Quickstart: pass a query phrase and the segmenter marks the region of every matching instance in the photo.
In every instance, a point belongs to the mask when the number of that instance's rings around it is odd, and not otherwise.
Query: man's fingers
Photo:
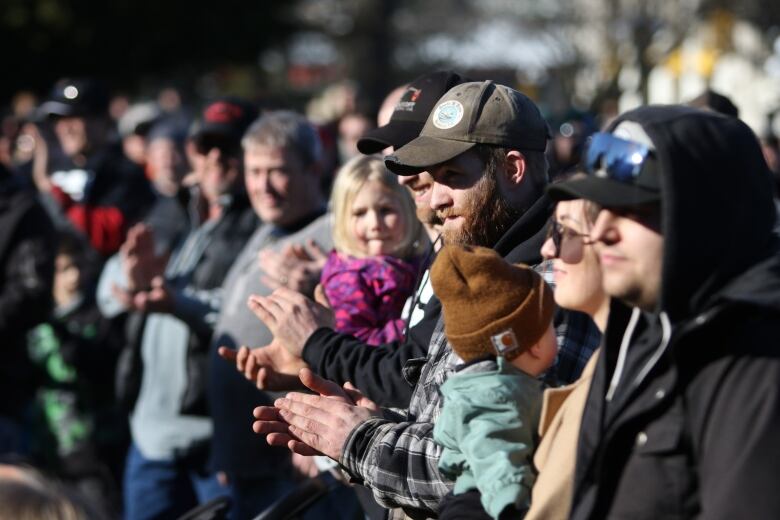
[[[344,390],[335,383],[320,377],[307,367],[300,370],[299,375],[300,381],[308,388],[321,395],[330,396],[346,396]]]
[[[280,282],[275,278],[263,274],[260,278],[261,283],[273,291],[277,289],[282,286]]]
[[[235,362],[237,358],[237,350],[229,348],[221,345],[218,349],[218,353],[220,357],[227,361]]]
[[[350,385],[350,387],[347,387],[348,382],[344,386],[344,391],[349,399],[356,405],[361,406],[364,399],[366,399],[360,391]]]
[[[257,374],[255,379],[256,387],[261,390],[273,390],[275,381],[275,375],[274,371],[266,367],[261,366],[258,370]]]
[[[331,305],[325,292],[322,284],[318,284],[315,288],[314,295],[314,300],[321,305],[330,309]]]
[[[238,371],[243,372],[248,358],[250,357],[250,349],[245,346],[241,346],[237,352],[236,361],[236,367]]]
[[[287,391],[303,389],[300,380],[297,376],[279,372],[270,367],[261,366],[257,372],[256,381],[257,388],[261,390],[278,391]]]
[[[306,249],[303,245],[297,243],[292,245],[291,254],[298,260],[306,261],[311,260]]]
[[[309,299],[299,292],[290,289],[286,287],[281,287],[272,293],[272,299],[275,299],[280,305],[284,305],[286,303],[292,305],[304,305]]]
[[[276,433],[289,434],[288,430],[288,426],[286,423],[278,421],[273,421],[257,420],[253,422],[252,427],[253,431],[258,434],[272,434]]]
[[[276,408],[272,406],[258,406],[253,409],[253,418],[260,420],[269,420],[281,421],[280,417]]]
[[[256,295],[251,295],[249,298],[247,303],[251,311],[265,324],[270,327],[274,326],[278,321],[277,316],[281,316],[284,312],[278,304],[269,298]]]
[[[379,412],[380,408],[377,404],[367,397],[350,382],[346,382],[343,387],[348,397],[358,406],[367,408],[374,412]]]
[[[247,379],[251,381],[255,381],[257,371],[259,367],[256,360],[255,356],[250,354],[246,361],[244,369],[244,374]]]
[[[309,240],[307,243],[307,249],[310,257],[314,260],[321,261],[325,261],[328,255],[327,252],[322,249],[317,242],[313,240]]]
[[[280,417],[287,422],[309,431],[321,432],[340,421],[341,417],[350,411],[346,409],[347,405],[334,399],[298,393],[291,393],[287,395],[293,398],[280,398],[273,403],[279,410]]]
[[[287,447],[288,443],[292,440],[294,440],[292,436],[288,433],[271,433],[266,435],[266,442],[272,446]]]
[[[321,452],[302,442],[292,439],[286,444],[289,450],[300,455],[309,456],[322,455]]]
[[[291,434],[301,440],[297,443],[294,439],[288,443],[288,448],[298,453],[303,454],[308,454],[300,451],[295,451],[297,449],[306,451],[306,448],[315,450],[318,454],[322,452],[327,448],[323,443],[323,439],[318,435],[306,430],[290,424],[289,429]]]

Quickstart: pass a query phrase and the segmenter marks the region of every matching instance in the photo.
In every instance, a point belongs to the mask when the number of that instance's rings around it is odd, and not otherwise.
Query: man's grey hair
[[[250,147],[261,145],[288,149],[297,155],[302,161],[304,166],[308,167],[320,161],[322,153],[322,145],[316,129],[303,115],[287,110],[267,111],[248,128],[241,142],[242,146],[245,150]]]

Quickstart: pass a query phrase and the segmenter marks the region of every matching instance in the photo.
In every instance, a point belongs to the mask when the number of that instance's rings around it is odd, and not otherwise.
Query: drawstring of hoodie
[[[662,328],[662,339],[660,344],[649,360],[640,372],[635,381],[635,385],[639,385],[658,361],[663,354],[667,347],[671,336],[671,324],[669,319],[667,313],[662,311],[659,315],[660,321]]]
[[[628,346],[639,319],[641,312],[639,308],[634,308],[625,332],[622,339],[617,361],[615,369],[605,398],[608,402],[612,400],[615,391],[617,387],[623,372],[627,355]]]
[[[633,334],[642,311],[638,308],[634,308],[622,340],[615,369],[607,392],[605,398],[608,402],[612,400],[623,373],[627,356],[628,348]],[[662,330],[662,337],[659,346],[654,352],[637,376],[634,382],[636,387],[640,384],[662,356],[668,345],[671,337],[672,327],[667,313],[663,311],[659,313],[659,319]]]

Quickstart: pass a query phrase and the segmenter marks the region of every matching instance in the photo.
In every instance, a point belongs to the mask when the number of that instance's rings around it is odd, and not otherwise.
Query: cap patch
[[[512,329],[508,329],[490,337],[498,355],[503,356],[519,348],[517,339]]]
[[[464,107],[458,100],[450,100],[444,102],[437,106],[432,115],[432,123],[436,128],[444,130],[449,129],[457,125],[463,117],[464,113]]]
[[[216,102],[207,108],[204,114],[204,118],[207,122],[220,123],[229,123],[242,117],[243,111],[241,107],[227,102]]]
[[[414,111],[415,106],[418,99],[423,90],[412,87],[408,87],[408,88],[402,97],[401,101],[395,106],[394,111],[397,112],[410,112]]]

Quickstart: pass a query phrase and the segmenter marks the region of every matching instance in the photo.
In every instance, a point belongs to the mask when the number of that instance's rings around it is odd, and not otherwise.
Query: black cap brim
[[[357,143],[357,147],[360,153],[367,155],[374,154],[380,152],[386,148],[391,147],[396,150],[418,137],[424,125],[424,122],[400,121],[392,121],[384,126],[370,130],[359,139]]]
[[[432,166],[446,162],[467,151],[474,147],[477,143],[438,138],[427,136],[420,136],[399,149],[392,155],[385,157],[385,164],[391,172],[403,176],[414,175],[426,170]]]
[[[553,201],[561,201],[579,199],[585,199],[606,207],[627,207],[659,202],[661,198],[660,191],[647,189],[631,184],[610,179],[589,176],[589,177],[562,182],[551,185],[547,188],[547,193]]]

